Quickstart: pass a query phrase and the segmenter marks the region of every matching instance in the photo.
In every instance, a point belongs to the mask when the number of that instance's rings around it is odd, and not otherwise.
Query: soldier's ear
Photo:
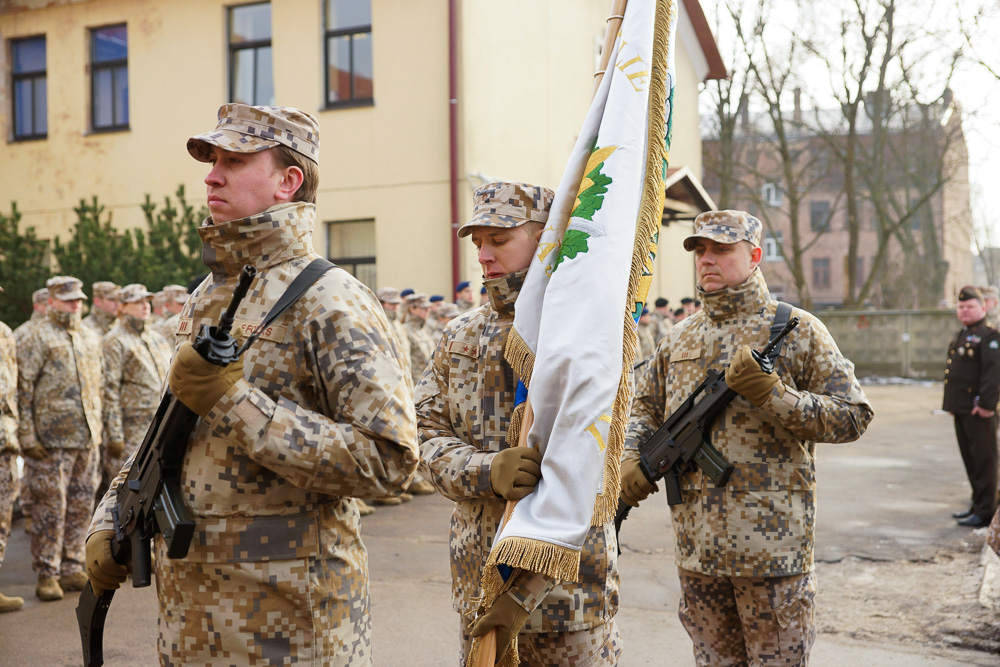
[[[292,201],[295,195],[304,181],[304,175],[302,169],[294,165],[283,168],[279,172],[281,177],[276,186],[275,198],[279,201],[285,202]]]

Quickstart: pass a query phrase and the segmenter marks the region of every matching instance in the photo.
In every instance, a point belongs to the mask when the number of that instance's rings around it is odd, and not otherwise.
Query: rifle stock
[[[185,558],[194,535],[195,523],[183,501],[180,485],[180,477],[188,442],[199,418],[167,389],[141,443],[133,457],[130,471],[116,491],[116,504],[111,510],[115,535],[111,542],[111,556],[117,563],[130,566],[133,587],[150,586],[152,573],[151,541],[158,534],[162,535],[169,559]],[[203,325],[193,346],[209,362],[222,366],[237,360],[237,341],[230,334],[235,314],[257,272],[253,266],[245,266],[228,307],[217,326]],[[105,591],[97,597],[89,581],[81,594],[76,611],[80,632],[85,667],[100,667],[103,663],[103,629],[114,591]]]

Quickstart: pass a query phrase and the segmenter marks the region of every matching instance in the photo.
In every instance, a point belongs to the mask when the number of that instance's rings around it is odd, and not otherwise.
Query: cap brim
[[[683,246],[686,251],[693,251],[698,239],[706,239],[725,244],[733,244],[747,239],[733,239],[731,235],[721,234],[704,233],[692,235],[684,239]]]
[[[53,298],[64,301],[69,301],[82,299],[87,301],[87,297],[84,292],[79,290],[77,291],[66,294],[53,295],[55,296]]]
[[[280,142],[225,129],[220,129],[194,136],[187,140],[187,150],[193,158],[201,162],[210,162],[212,155],[211,146],[215,146],[227,151],[241,153],[251,153],[266,150],[282,144]]]
[[[504,228],[508,229],[518,227],[530,221],[526,219],[513,218],[510,216],[487,213],[482,213],[475,216],[461,226],[457,233],[458,238],[463,238],[471,234],[473,227],[481,227]]]

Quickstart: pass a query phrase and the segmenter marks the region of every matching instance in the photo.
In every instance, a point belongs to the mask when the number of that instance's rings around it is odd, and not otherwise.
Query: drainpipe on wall
[[[459,220],[458,160],[457,69],[457,0],[449,0],[448,33],[449,119],[451,222],[452,296],[460,280],[460,250],[457,232],[460,225]]]

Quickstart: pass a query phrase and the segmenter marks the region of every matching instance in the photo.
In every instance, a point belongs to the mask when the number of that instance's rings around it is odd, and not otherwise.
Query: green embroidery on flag
[[[580,230],[568,229],[565,234],[557,257],[552,268],[553,273],[564,259],[571,259],[577,257],[578,254],[586,253],[589,249],[587,240],[590,238],[590,234]]]
[[[612,183],[612,179],[601,172],[607,158],[617,150],[617,145],[598,149],[596,142],[586,167],[586,174],[581,182],[576,201],[571,217],[576,217],[592,221],[595,213],[601,209],[604,200],[604,196],[608,191],[607,186]]]

